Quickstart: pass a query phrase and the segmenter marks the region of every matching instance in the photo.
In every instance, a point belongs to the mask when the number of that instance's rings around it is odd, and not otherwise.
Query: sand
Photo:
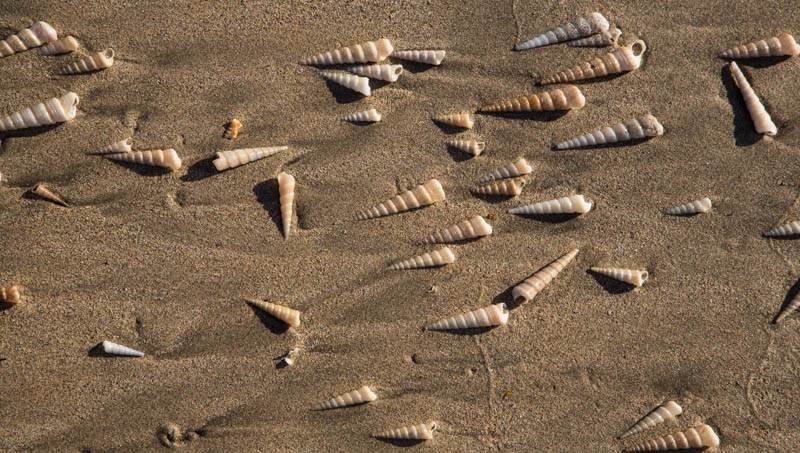
[[[643,440],[707,422],[720,434],[723,452],[790,451],[800,443],[800,314],[771,325],[781,306],[799,290],[800,254],[796,241],[764,239],[762,232],[799,217],[800,111],[798,58],[740,64],[780,130],[773,140],[756,135],[719,52],[736,44],[798,30],[800,12],[789,2],[602,2],[592,5],[574,1],[253,2],[0,1],[0,36],[6,37],[40,19],[79,39],[84,50],[116,49],[116,65],[97,74],[63,77],[53,75],[76,56],[41,57],[35,50],[0,59],[0,113],[5,115],[71,90],[81,95],[78,118],[60,126],[0,135],[0,262],[0,283],[23,286],[25,303],[0,310],[0,451],[162,451],[165,444],[193,451],[395,451],[400,447],[370,437],[370,433],[434,419],[441,426],[434,439],[413,448],[443,451],[617,451]],[[631,74],[580,84],[588,105],[566,115],[477,116],[475,129],[463,135],[437,126],[430,118],[537,91],[536,79],[605,51],[557,46],[512,53],[513,45],[595,9],[623,28],[623,43],[642,38],[649,47],[642,67]],[[409,64],[397,83],[373,83],[369,99],[325,82],[298,60],[320,52],[386,36],[398,49],[443,48],[448,55],[440,68]],[[493,236],[453,247],[458,261],[442,269],[387,272],[390,263],[433,249],[414,243],[430,232],[475,215],[493,215]],[[551,145],[584,132],[649,112],[661,119],[665,135],[631,146],[554,152]],[[409,213],[356,223],[353,214],[433,177],[444,184],[447,201]],[[523,155],[535,168],[528,184],[517,199],[479,199],[468,192],[474,179]],[[175,148],[185,165],[174,173],[85,154],[130,135],[136,149]],[[508,324],[483,333],[422,332],[422,325],[496,302],[513,307]],[[580,192],[596,204],[592,212],[565,222],[509,216],[508,208]],[[576,259],[533,300],[517,307],[509,298],[512,286],[573,247],[581,249]],[[217,150],[280,145],[290,150],[256,163],[217,174],[210,162]],[[623,442],[615,438],[669,397],[683,405],[684,415]],[[298,178],[293,236],[284,242],[275,176],[282,170]],[[372,385],[380,399],[359,407],[312,413],[310,406],[365,384]],[[243,296],[265,299],[303,310],[301,327],[291,329],[244,303]],[[646,268],[652,276],[635,291],[586,272],[591,266]],[[711,212],[691,218],[664,217],[663,210],[707,195],[715,202]],[[139,359],[96,357],[88,351],[105,339],[144,351]],[[484,139],[487,151],[475,158],[445,148],[445,141],[461,136]],[[382,122],[364,127],[341,122],[339,117],[371,107],[385,114]],[[42,181],[73,204],[69,210],[33,197],[27,190]],[[245,125],[234,142],[222,139],[223,125],[235,117]],[[278,368],[274,358],[294,347],[301,349],[294,367]]]

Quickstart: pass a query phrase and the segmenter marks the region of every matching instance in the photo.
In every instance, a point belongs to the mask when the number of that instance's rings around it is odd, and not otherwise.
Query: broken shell
[[[480,155],[485,149],[485,142],[476,141],[470,140],[452,140],[447,142],[447,145],[462,151],[469,154],[476,156]]]
[[[493,230],[490,224],[488,224],[484,218],[480,216],[475,216],[444,229],[439,230],[427,236],[421,243],[428,244],[452,242],[458,241],[491,235]]]
[[[62,198],[40,183],[34,186],[30,191],[42,198],[43,198],[65,207],[69,207],[69,204]]]
[[[434,178],[425,183],[417,186],[398,195],[380,204],[362,212],[356,215],[358,220],[365,220],[407,211],[419,207],[430,205],[436,202],[445,200],[445,194],[440,182]]]
[[[512,289],[512,297],[516,303],[526,302],[530,300],[547,285],[572,261],[579,251],[578,249],[573,249],[530,276]]]
[[[438,250],[413,257],[394,264],[389,267],[390,270],[403,270],[425,268],[444,266],[444,265],[451,264],[455,261],[456,257],[449,247],[444,247]]]
[[[620,436],[619,439],[623,439],[632,435],[640,433],[647,429],[652,427],[665,421],[674,418],[682,413],[682,409],[680,405],[670,400],[656,408]]]
[[[774,237],[789,236],[800,235],[800,221],[795,221],[779,226],[763,234],[766,237]]]
[[[277,177],[278,185],[279,183],[280,204],[282,219],[283,229],[285,240],[288,240],[290,233],[292,219],[296,180],[293,176],[285,172],[281,172]]]
[[[620,29],[615,27],[615,28],[604,31],[591,36],[573,41],[567,42],[567,45],[573,47],[598,47],[616,46],[619,38],[622,33]]]
[[[433,438],[433,432],[437,427],[434,421],[411,426],[407,426],[373,434],[373,437],[377,438],[392,439],[403,439],[428,440]]]
[[[367,386],[365,385],[360,388],[339,396],[330,399],[311,408],[311,410],[325,410],[349,406],[374,401],[378,399],[376,394]]]
[[[474,122],[471,114],[466,112],[452,114],[440,115],[433,118],[434,121],[447,125],[469,129],[473,128]]]
[[[532,215],[551,214],[568,214],[577,213],[581,214],[589,212],[592,207],[592,203],[586,201],[582,195],[574,195],[570,196],[510,209],[507,213],[516,214]]]
[[[504,100],[491,105],[481,107],[478,111],[491,113],[504,112],[541,112],[546,111],[580,109],[584,107],[586,101],[584,96],[578,87],[571,85],[560,89],[556,89],[549,92],[537,93],[520,97],[520,98]]]
[[[640,288],[650,275],[646,270],[636,270],[620,268],[613,268],[591,267],[591,271],[611,278],[620,281],[633,285]]]
[[[521,179],[508,179],[506,180],[494,181],[472,188],[471,191],[476,194],[491,195],[499,195],[516,196],[520,194],[525,184],[525,181]]]
[[[520,51],[558,43],[588,36],[608,30],[609,24],[606,18],[600,12],[595,12],[586,16],[574,20],[564,25],[548,31],[534,38],[515,46],[514,50]]]
[[[225,131],[222,137],[231,140],[235,139],[238,135],[242,127],[242,123],[238,119],[233,119],[228,123]]]
[[[103,51],[94,53],[93,55],[86,57],[63,68],[58,73],[62,75],[72,75],[96,71],[108,68],[112,66],[114,62],[114,50],[109,48]]]
[[[65,38],[48,44],[40,49],[39,54],[44,56],[65,54],[76,51],[78,49],[79,45],[78,41],[72,36],[68,36]]]
[[[606,126],[572,139],[560,143],[556,145],[556,149],[566,149],[614,143],[662,135],[664,131],[663,127],[653,115],[648,114],[639,118],[634,118],[610,127]]]
[[[18,304],[21,300],[21,295],[18,286],[14,285],[10,285],[6,286],[0,286],[0,302],[3,302],[11,304]]]
[[[507,178],[511,178],[526,175],[532,173],[532,168],[524,158],[520,158],[515,161],[503,167],[496,169],[475,181],[476,184],[480,184],[496,180]]]
[[[248,303],[264,311],[274,317],[284,322],[290,326],[296,328],[300,326],[300,316],[301,312],[295,309],[285,306],[269,302],[247,298],[243,299]]]
[[[691,215],[706,212],[712,208],[712,201],[707,197],[705,198],[688,203],[666,210],[664,214],[671,215],[681,216],[686,215]]]
[[[377,41],[371,41],[348,47],[338,49],[307,58],[301,62],[301,64],[310,65],[325,65],[351,63],[380,62],[393,52],[393,47],[388,39],[383,38]]]
[[[721,58],[732,59],[737,59],[782,56],[795,56],[800,54],[800,47],[797,43],[792,35],[787,33],[778,37],[774,37],[734,47],[723,52],[719,55]]]
[[[320,71],[321,76],[326,79],[367,96],[371,96],[371,91],[368,78],[349,74],[342,72]]]
[[[703,425],[670,435],[647,441],[632,448],[626,451],[653,451],[676,450],[693,449],[709,447],[717,447],[720,443],[719,438],[710,426],[706,424],[701,424]]]
[[[112,342],[106,341],[102,341],[101,346],[102,350],[107,354],[111,354],[123,356],[140,357],[144,356],[144,353],[125,346],[120,345]]]
[[[99,155],[130,152],[132,149],[132,138],[127,138],[114,143],[113,143],[104,147],[99,150],[92,153],[91,154]]]
[[[397,58],[405,60],[439,66],[447,53],[443,50],[406,50],[404,51],[395,51],[391,53],[391,56]]]
[[[480,309],[441,320],[435,323],[425,326],[424,330],[445,330],[462,329],[503,325],[507,323],[509,316],[509,312],[506,312],[506,303],[500,303],[481,308]]]
[[[558,83],[565,83],[592,78],[634,70],[640,67],[643,55],[646,50],[646,46],[645,42],[641,40],[637,40],[627,46],[620,48],[601,57],[597,57],[592,60],[559,72],[540,81],[540,85],[546,85]]]
[[[231,169],[254,161],[268,157],[288,149],[288,146],[278,146],[276,147],[252,148],[221,151],[216,153],[216,159],[213,160],[213,164],[218,171],[223,171],[227,169]]]
[[[0,121],[0,132],[35,127],[69,121],[76,116],[79,99],[78,95],[72,92],[68,92],[59,98],[52,98],[44,102],[16,113],[7,116]]]
[[[402,73],[403,69],[402,65],[377,64],[375,65],[371,65],[349,66],[344,69],[352,73],[370,78],[380,80],[391,82],[395,82]]]
[[[342,121],[357,122],[379,122],[382,118],[382,116],[376,109],[372,108],[365,111],[355,112],[357,113],[350,114],[342,118]]]
[[[33,48],[41,46],[49,42],[54,42],[58,40],[57,32],[50,25],[45,22],[37,22],[30,27],[25,29],[14,35],[0,42],[0,58],[4,57]]]
[[[749,83],[735,62],[730,62],[730,68],[731,74],[737,87],[739,88],[757,133],[773,136],[777,134],[777,128],[773,121]]]
[[[166,150],[135,151],[102,155],[111,160],[168,168],[172,170],[177,170],[181,168],[182,163],[175,150],[170,148]]]

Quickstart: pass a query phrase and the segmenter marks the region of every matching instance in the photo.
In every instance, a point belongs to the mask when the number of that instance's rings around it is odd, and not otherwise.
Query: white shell
[[[449,125],[468,129],[472,128],[474,124],[474,120],[471,114],[466,112],[461,113],[441,115],[432,118],[437,122]]]
[[[471,191],[476,194],[493,195],[497,195],[516,196],[520,194],[525,184],[524,179],[505,179],[507,180],[494,181],[472,188]]]
[[[106,146],[92,153],[98,155],[130,152],[132,149],[132,138],[127,138]]]
[[[4,57],[36,47],[41,46],[49,42],[54,42],[58,40],[57,32],[50,25],[45,22],[37,22],[30,27],[25,29],[14,35],[0,42],[0,58]]]
[[[278,146],[276,147],[250,148],[216,152],[216,159],[213,160],[213,164],[218,171],[223,171],[227,169],[231,169],[254,161],[268,157],[288,149],[288,146]]]
[[[601,32],[585,38],[567,42],[567,45],[573,47],[599,47],[616,46],[619,38],[622,33],[620,29],[615,27],[615,28]]]
[[[666,209],[665,214],[670,215],[691,215],[706,212],[712,208],[712,201],[707,197],[702,199],[696,200],[689,203],[683,204],[667,210]]]
[[[494,170],[488,174],[476,180],[475,183],[480,184],[496,180],[521,176],[532,173],[532,167],[528,164],[524,158],[520,158],[515,161],[503,167]]]
[[[787,236],[800,235],[800,221],[795,221],[779,226],[763,234],[766,237],[774,237]]]
[[[721,53],[720,57],[730,59],[781,56],[793,56],[800,55],[800,47],[797,43],[792,35],[787,33],[778,37],[774,37],[759,41],[737,46]]]
[[[598,33],[608,30],[609,26],[608,22],[602,14],[598,12],[594,12],[584,17],[579,18],[560,27],[555,28],[527,41],[515,46],[514,50],[520,51],[589,36]]]
[[[735,83],[740,90],[749,113],[757,133],[773,136],[777,134],[777,128],[773,121],[749,83],[735,62],[730,62],[730,70]]]
[[[800,293],[796,294],[792,300],[787,304],[785,308],[778,313],[773,322],[776,324],[781,321],[787,316],[792,313],[796,312],[800,307]]]
[[[565,214],[578,213],[582,214],[590,211],[592,207],[592,203],[586,201],[582,195],[574,195],[570,196],[510,209],[508,212],[512,214],[541,215],[539,214]]]
[[[290,350],[283,356],[282,360],[286,365],[287,366],[292,366],[294,363],[298,354],[299,354],[299,348],[294,348]]]
[[[351,63],[355,63],[378,62],[383,60],[392,53],[393,47],[388,39],[384,38],[377,41],[371,41],[348,47],[338,49],[307,58],[301,62],[301,64],[312,65],[325,65]]]
[[[481,308],[477,310],[451,317],[426,326],[424,330],[445,330],[462,329],[503,325],[507,323],[509,316],[509,312],[505,311],[506,304],[500,303]]]
[[[368,78],[354,75],[343,72],[319,71],[321,76],[326,79],[367,96],[371,96],[371,91]]]
[[[84,73],[105,69],[111,67],[114,62],[114,50],[109,48],[86,57],[63,68],[58,73],[62,75],[68,75]]]
[[[136,357],[140,357],[144,356],[144,353],[125,346],[120,345],[112,342],[106,341],[102,341],[101,346],[102,350],[107,354],[112,354],[116,355]]]
[[[166,150],[134,151],[110,154],[102,155],[106,158],[117,161],[121,161],[151,166],[168,168],[172,170],[177,170],[181,168],[182,163],[175,150],[170,148]]]
[[[433,432],[437,427],[435,422],[428,422],[410,426],[406,426],[399,428],[393,429],[378,433],[373,434],[374,438],[395,439],[429,440],[433,438]]]
[[[295,328],[299,327],[300,323],[300,316],[301,312],[295,309],[285,306],[269,302],[246,298],[244,300],[254,306],[262,310],[276,318]]]
[[[491,235],[493,231],[492,227],[482,216],[475,216],[471,218],[463,221],[444,229],[439,230],[427,236],[421,243],[428,244],[453,242]]]
[[[549,264],[526,279],[512,289],[512,296],[516,303],[530,300],[556,277],[563,269],[567,265],[572,261],[579,251],[578,249],[573,249]]]
[[[682,409],[680,405],[670,400],[656,408],[634,425],[618,438],[623,439],[632,435],[640,433],[647,429],[663,422],[666,420],[674,418],[682,413]]]
[[[312,410],[324,410],[338,408],[367,402],[376,401],[377,395],[367,386],[365,385],[360,388],[339,396],[330,399],[313,407]]]
[[[397,58],[405,60],[435,65],[439,66],[445,57],[446,53],[444,50],[406,50],[404,51],[395,51],[391,53],[391,56]]]
[[[460,150],[466,153],[476,156],[480,155],[484,151],[485,147],[485,142],[470,140],[452,140],[447,142],[447,145]]]
[[[443,248],[407,259],[397,263],[389,267],[390,270],[403,270],[436,267],[452,264],[456,258],[450,247],[443,247]]]
[[[677,433],[647,441],[625,451],[654,451],[675,450],[696,449],[710,447],[717,447],[720,443],[719,438],[710,426],[705,424]]]
[[[424,183],[402,193],[378,205],[357,214],[357,220],[365,220],[407,211],[419,207],[430,205],[436,202],[445,200],[445,194],[440,182],[434,178]]]
[[[0,121],[0,132],[65,122],[72,119],[76,116],[79,99],[78,95],[73,92],[69,92],[58,98],[52,98],[44,102],[16,113],[7,116]]]
[[[539,85],[546,85],[558,83],[566,83],[634,70],[640,67],[643,56],[647,48],[646,43],[641,40],[636,40],[627,46],[618,48],[614,51],[564,70],[562,70],[540,81]]]
[[[350,114],[342,118],[342,121],[357,122],[379,122],[382,118],[382,116],[376,109],[372,108],[365,111],[362,111]]]
[[[650,275],[646,270],[636,270],[620,268],[612,268],[592,267],[590,271],[633,285],[640,288]]]
[[[395,82],[402,73],[403,69],[402,65],[377,64],[375,65],[371,65],[349,66],[345,68],[349,72],[370,78],[380,80],[391,82]]]
[[[35,186],[31,189],[32,193],[33,193],[43,198],[65,207],[69,207],[69,204],[62,198],[40,183]]]
[[[293,210],[293,204],[295,193],[295,188],[296,182],[293,176],[285,172],[281,172],[277,177],[278,184],[279,184],[280,204],[282,219],[283,229],[285,240],[288,240],[290,233]]]
[[[498,102],[480,107],[479,111],[492,113],[505,112],[539,112],[560,110],[565,111],[584,108],[586,102],[586,98],[577,86],[569,85],[560,90],[560,88],[545,92],[536,93],[516,98],[505,99]]]
[[[663,127],[653,115],[648,114],[639,118],[634,118],[610,127],[606,126],[572,139],[560,143],[556,145],[556,149],[560,150],[574,148],[613,143],[663,135],[664,130]]]
[[[73,36],[67,36],[66,38],[52,42],[41,48],[39,52],[40,54],[45,56],[50,55],[57,55],[64,54],[76,51],[80,47],[78,42]]]

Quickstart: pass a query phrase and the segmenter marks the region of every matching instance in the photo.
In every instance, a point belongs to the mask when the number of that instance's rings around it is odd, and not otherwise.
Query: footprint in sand
[[[177,448],[185,446],[190,442],[199,437],[198,433],[190,430],[183,431],[179,425],[172,423],[168,423],[159,428],[158,438],[162,445],[169,448]]]

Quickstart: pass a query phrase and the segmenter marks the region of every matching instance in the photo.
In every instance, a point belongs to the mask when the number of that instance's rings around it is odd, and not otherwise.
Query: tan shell
[[[645,42],[641,40],[637,40],[625,47],[621,47],[616,50],[601,57],[597,57],[592,60],[562,71],[540,81],[540,85],[546,85],[558,83],[566,83],[574,81],[598,77],[622,72],[635,70],[640,66],[643,55],[646,50],[646,46]]]
[[[578,87],[571,85],[560,89],[556,89],[549,92],[538,93],[524,96],[514,99],[503,100],[494,104],[481,107],[478,111],[485,112],[541,112],[546,111],[580,109],[585,106],[586,101],[584,96]]]
[[[579,249],[573,249],[549,264],[526,279],[512,289],[512,298],[518,303],[529,301],[554,279],[574,258],[578,253]]]
[[[430,205],[436,202],[445,200],[445,194],[440,182],[434,178],[425,183],[417,186],[398,195],[376,206],[357,214],[357,220],[365,220],[407,211],[419,207]]]
[[[606,126],[572,139],[560,143],[556,145],[556,149],[560,150],[613,143],[663,135],[664,130],[660,122],[652,115],[648,114],[638,118],[634,118],[610,127]]]
[[[800,306],[800,293],[797,293],[792,299],[786,306],[783,310],[781,310],[775,318],[773,322],[776,324],[781,321],[787,316],[792,313],[796,312]]]
[[[445,319],[439,321],[424,327],[424,330],[446,330],[463,329],[503,325],[507,323],[510,314],[506,310],[506,304],[500,303],[481,308],[477,310],[461,314]]]
[[[680,405],[670,400],[656,408],[634,425],[618,438],[622,439],[641,432],[665,421],[674,418],[682,413],[682,409]]]
[[[63,68],[58,73],[62,75],[67,75],[78,74],[106,69],[112,66],[114,62],[114,50],[109,48],[103,51],[94,53],[90,56],[86,57]]]
[[[476,156],[480,155],[484,151],[485,147],[485,142],[480,141],[468,140],[452,140],[447,142],[447,145],[469,154]]]
[[[250,148],[216,152],[216,159],[213,160],[213,164],[218,171],[223,171],[227,169],[231,169],[251,162],[271,156],[288,149],[288,146],[278,146],[276,147]]]
[[[0,58],[4,57],[33,48],[41,46],[49,42],[54,42],[58,40],[57,32],[50,25],[45,22],[37,22],[30,27],[25,29],[14,35],[0,42]]]
[[[598,47],[616,46],[619,38],[622,33],[620,29],[615,27],[615,28],[604,31],[588,37],[568,42],[567,45],[573,47]]]
[[[301,312],[295,309],[274,303],[247,298],[243,299],[248,303],[264,311],[274,317],[284,322],[290,326],[296,328],[300,326],[300,316]]]
[[[605,17],[599,12],[594,12],[586,16],[576,19],[564,25],[548,31],[534,38],[515,46],[514,50],[520,51],[558,43],[588,36],[604,31],[608,30],[609,24]]]
[[[475,183],[480,184],[500,179],[517,177],[529,174],[532,172],[532,168],[524,158],[518,158],[517,160],[503,167],[494,170],[488,174],[476,180]]]
[[[411,426],[407,426],[389,430],[373,434],[374,438],[395,439],[429,440],[433,438],[433,433],[437,426],[435,422],[428,422]]]
[[[443,247],[443,248],[407,259],[397,263],[389,267],[390,270],[402,270],[426,268],[443,266],[454,262],[456,258],[450,247]]]
[[[42,184],[41,183],[34,186],[31,190],[32,192],[40,197],[48,200],[65,207],[69,207],[69,204],[56,194]]]
[[[371,91],[368,78],[350,74],[343,72],[319,71],[321,76],[326,79],[367,96],[371,96]]]
[[[342,121],[357,122],[378,122],[382,120],[382,116],[376,109],[372,108],[365,111],[355,112],[357,113],[350,114],[342,118]]]
[[[12,304],[16,304],[21,301],[21,297],[19,289],[16,285],[10,285],[6,286],[0,286],[0,302],[3,302]]]
[[[78,41],[73,36],[68,36],[65,38],[48,44],[40,49],[39,53],[44,56],[65,54],[76,51],[79,47]]]
[[[402,65],[377,64],[375,65],[371,65],[349,66],[344,69],[350,72],[359,75],[378,80],[388,81],[389,82],[395,82],[402,73],[403,69]]]
[[[182,163],[175,150],[170,148],[165,150],[135,151],[121,153],[109,154],[102,156],[112,160],[167,168],[173,170],[177,170],[181,168]]]
[[[236,119],[234,119],[229,122],[223,135],[223,139],[224,138],[231,140],[237,138],[240,131],[242,127],[242,123]]]
[[[735,62],[730,62],[730,68],[731,74],[737,87],[739,88],[757,133],[773,136],[777,134],[777,128],[773,121],[749,83]]]
[[[651,440],[638,445],[626,451],[651,451],[680,450],[692,448],[718,447],[720,443],[719,438],[712,428],[708,424],[703,424],[696,427],[681,432]]]
[[[789,236],[800,235],[800,221],[795,221],[779,226],[763,234],[766,237],[774,237]]]
[[[377,395],[367,386],[365,385],[360,388],[339,396],[330,399],[313,407],[312,410],[325,410],[349,406],[377,400]]]
[[[492,227],[482,216],[475,216],[471,218],[463,221],[444,229],[439,230],[427,236],[421,243],[428,244],[453,242],[491,235],[493,231]]]
[[[592,207],[592,203],[586,201],[582,195],[571,195],[573,196],[564,197],[547,201],[510,209],[507,213],[516,214],[531,215],[554,214],[570,214],[577,213],[581,214],[589,212]]]
[[[130,152],[132,149],[132,138],[127,138],[106,146],[92,153],[93,154],[99,155]]]
[[[480,185],[472,188],[471,191],[476,194],[493,195],[499,195],[516,196],[520,194],[525,184],[525,181],[521,179],[508,179],[506,180],[495,181]]]
[[[800,54],[800,47],[797,43],[792,35],[787,33],[778,37],[774,37],[734,47],[723,52],[719,56],[722,58],[735,59],[782,56],[795,56]]]
[[[646,270],[636,270],[620,268],[614,268],[592,267],[590,270],[599,274],[633,285],[640,288],[650,275]]]
[[[471,114],[466,112],[451,114],[444,115],[440,115],[433,118],[434,121],[448,125],[462,128],[471,129],[474,124],[474,120]]]
[[[290,233],[293,210],[293,204],[295,193],[295,186],[296,182],[294,177],[285,172],[282,172],[276,177],[279,185],[280,201],[283,229],[285,240],[288,240]]]
[[[355,63],[378,62],[383,60],[392,53],[393,48],[388,39],[384,38],[377,41],[371,41],[348,47],[338,49],[307,58],[301,62],[301,64],[312,65],[325,65],[351,63]]]
[[[706,212],[712,208],[712,200],[708,197],[688,203],[680,205],[665,211],[665,214],[670,215],[682,216],[683,215],[691,215]]]
[[[16,113],[7,116],[0,120],[0,132],[35,127],[69,121],[76,116],[79,99],[78,95],[73,92],[69,92],[58,98],[52,98],[44,102]]]
[[[447,54],[445,50],[406,50],[404,51],[393,51],[390,56],[400,59],[439,66]]]

